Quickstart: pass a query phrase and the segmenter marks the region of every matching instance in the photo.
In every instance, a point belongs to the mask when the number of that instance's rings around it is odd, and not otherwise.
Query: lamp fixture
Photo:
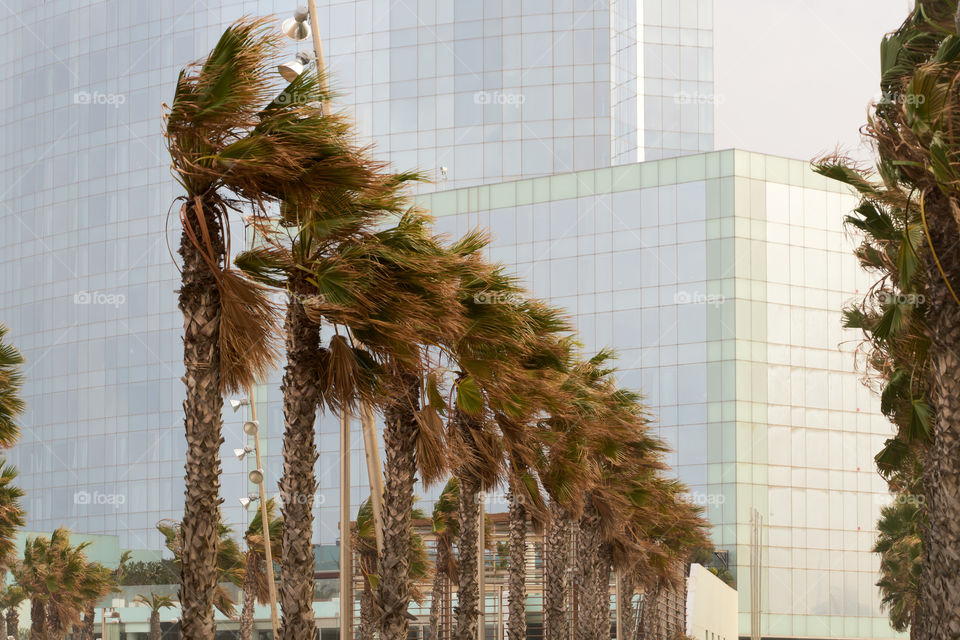
[[[248,454],[254,451],[254,448],[247,445],[242,448],[238,448],[233,450],[234,453],[237,458],[242,461],[246,456]]]
[[[254,420],[252,421],[248,421],[244,423],[243,428],[244,433],[250,436],[255,436],[258,432],[259,421]]]

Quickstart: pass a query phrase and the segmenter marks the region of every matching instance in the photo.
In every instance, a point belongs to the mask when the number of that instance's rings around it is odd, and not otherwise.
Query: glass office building
[[[490,254],[516,266],[537,292],[569,307],[590,347],[612,344],[622,352],[623,383],[643,391],[655,407],[680,474],[710,505],[717,541],[743,566],[744,510],[753,505],[770,517],[767,593],[771,634],[798,637],[888,637],[877,609],[870,545],[875,497],[882,493],[868,456],[884,427],[831,336],[840,332],[834,317],[849,283],[838,289],[834,267],[854,277],[850,253],[835,247],[843,199],[788,162],[786,180],[775,175],[782,160],[729,153],[692,155],[713,150],[712,0],[460,2],[437,0],[320,1],[320,20],[337,103],[355,114],[361,134],[400,169],[418,168],[436,182],[421,188],[446,230],[489,223],[497,240]],[[49,530],[62,525],[79,532],[118,535],[123,547],[160,548],[154,523],[183,513],[181,316],[175,305],[179,276],[171,254],[180,238],[168,209],[179,191],[171,177],[161,132],[161,103],[170,101],[178,69],[207,52],[227,24],[243,15],[291,14],[294,0],[175,0],[149,3],[120,0],[8,0],[0,6],[0,315],[27,361],[25,434],[8,456],[20,468],[31,530]],[[319,419],[315,542],[328,545],[338,539],[338,440],[336,419]],[[236,502],[252,488],[231,450],[244,442],[241,415],[225,412],[222,491],[226,519],[243,527],[249,515]],[[278,376],[257,388],[269,481],[279,479],[282,421]],[[363,454],[353,451],[353,504],[368,495]],[[814,456],[825,449],[839,458]]]

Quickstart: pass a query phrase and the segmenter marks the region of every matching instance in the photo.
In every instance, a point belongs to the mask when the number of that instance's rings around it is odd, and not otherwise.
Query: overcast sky
[[[859,129],[866,119],[868,101],[879,92],[879,45],[882,35],[899,27],[913,5],[913,0],[715,0],[716,107],[716,149],[733,147],[808,160],[839,145],[860,159],[869,157],[869,149],[861,144]]]

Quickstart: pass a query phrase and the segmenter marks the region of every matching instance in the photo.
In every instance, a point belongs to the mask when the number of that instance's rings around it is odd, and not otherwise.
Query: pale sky
[[[737,148],[808,160],[838,146],[860,159],[870,158],[870,150],[861,143],[859,128],[865,123],[868,102],[879,93],[879,46],[882,35],[899,27],[913,5],[913,0],[715,0],[715,11],[716,149]]]

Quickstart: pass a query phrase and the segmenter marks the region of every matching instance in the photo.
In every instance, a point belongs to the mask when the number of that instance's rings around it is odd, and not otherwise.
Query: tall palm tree
[[[960,112],[960,100],[953,88],[960,64],[955,3],[919,0],[902,26],[884,38],[881,49],[881,87],[884,97],[876,106],[867,130],[876,142],[881,176],[887,188],[916,196],[924,243],[919,257],[928,279],[923,293],[929,306],[926,316],[927,334],[931,338],[928,400],[933,416],[924,464],[927,525],[924,533],[922,581],[917,619],[923,627],[914,631],[922,640],[960,635],[960,587],[955,579],[960,569],[960,560],[954,551],[960,542],[960,458],[955,453],[960,446],[960,378],[953,374],[960,363],[960,287],[960,251],[957,200],[960,195],[960,138],[954,125]]]
[[[247,549],[246,553],[243,586],[243,601],[240,618],[240,640],[250,640],[253,633],[255,603],[268,604],[270,596],[266,559],[266,550],[262,515],[263,511],[258,509],[244,535]],[[282,549],[283,519],[276,517],[274,499],[268,499],[266,507],[269,523],[270,548],[274,562],[282,562]]]
[[[20,431],[16,420],[23,411],[25,406],[20,396],[20,392],[23,382],[23,376],[20,370],[24,361],[22,356],[16,348],[4,341],[9,329],[4,324],[0,323],[0,448],[9,448],[19,439]]]
[[[216,588],[212,600],[212,605],[224,615],[233,619],[236,614],[236,603],[224,585],[228,584],[238,587],[244,585],[245,565],[245,557],[233,536],[232,529],[222,521],[221,517],[218,513],[217,522],[218,541],[216,547],[216,555],[214,559]],[[162,520],[155,526],[164,538],[165,545],[172,554],[174,562],[181,568],[187,557],[184,551],[185,540],[183,524],[172,520]]]
[[[150,640],[161,640],[160,610],[164,608],[175,608],[174,600],[169,596],[152,593],[148,596],[139,593],[133,601],[143,604],[150,608],[150,617],[149,621],[150,627]]]
[[[457,576],[456,559],[454,552],[454,541],[458,538],[459,525],[457,517],[458,512],[459,492],[456,478],[451,478],[444,487],[433,509],[432,516],[432,532],[435,538],[436,557],[434,578],[431,594],[430,625],[430,640],[451,640],[451,629],[448,624],[441,627],[441,622],[450,620],[451,613],[449,609],[452,598],[452,585]]]
[[[18,471],[16,467],[8,464],[0,457],[0,567],[7,568],[12,567],[17,531],[25,525],[25,512],[20,501],[25,495],[24,491],[14,484]]]

